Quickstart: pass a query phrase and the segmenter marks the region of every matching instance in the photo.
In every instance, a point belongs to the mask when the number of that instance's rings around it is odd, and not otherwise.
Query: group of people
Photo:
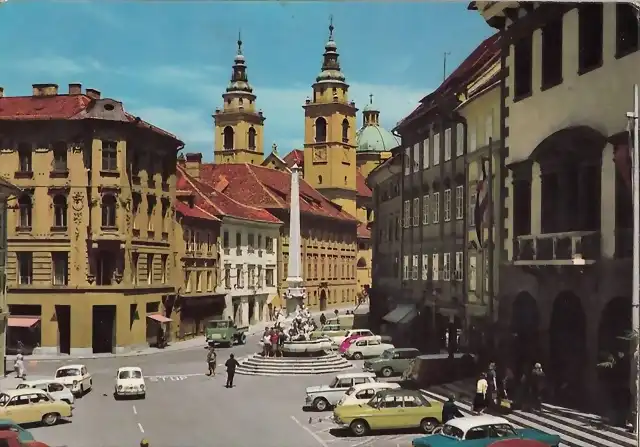
[[[311,332],[315,331],[318,327],[309,310],[303,305],[297,308],[296,313],[288,328],[284,329],[284,318],[278,318],[273,327],[266,328],[262,336],[263,356],[276,357],[283,355],[283,347],[286,342],[293,341],[305,341],[309,339]]]
[[[234,384],[233,382],[237,366],[239,366],[239,362],[235,358],[234,354],[231,353],[228,360],[225,363],[227,374],[226,388],[233,388]],[[209,345],[206,360],[208,367],[207,376],[215,376],[216,372],[217,360],[217,354],[215,350],[215,345],[212,341]]]

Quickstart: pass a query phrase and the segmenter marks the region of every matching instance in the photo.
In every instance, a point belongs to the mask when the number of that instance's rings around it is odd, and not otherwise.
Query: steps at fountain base
[[[353,365],[342,357],[335,355],[330,355],[314,358],[292,358],[288,357],[280,358],[265,358],[259,355],[255,355],[241,361],[239,367],[235,370],[239,374],[244,375],[267,376],[296,375],[311,375],[328,374],[347,370],[353,368]]]

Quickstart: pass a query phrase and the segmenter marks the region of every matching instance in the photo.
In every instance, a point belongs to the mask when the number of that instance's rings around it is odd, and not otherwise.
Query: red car
[[[355,334],[345,339],[341,344],[339,348],[339,352],[342,354],[346,352],[346,351],[349,347],[354,341],[362,336],[361,334]]]

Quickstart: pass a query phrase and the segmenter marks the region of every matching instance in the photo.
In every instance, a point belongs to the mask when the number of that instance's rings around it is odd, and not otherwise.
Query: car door
[[[384,350],[380,341],[378,340],[368,340],[367,343],[367,356],[380,356]]]
[[[400,354],[398,359],[393,361],[397,364],[394,366],[394,371],[404,372],[409,366],[412,360],[418,355],[418,351],[409,350],[407,351],[403,351],[398,354]]]
[[[378,408],[373,414],[373,424],[370,424],[372,429],[394,429],[401,428],[405,425],[403,421],[404,413],[402,406],[401,396],[393,395],[383,395]]]
[[[30,400],[29,395],[21,395],[19,396],[15,396],[11,399],[6,407],[5,413],[7,417],[18,424],[38,422],[42,419],[34,412],[33,405]]]
[[[329,397],[330,404],[333,405],[337,404],[347,390],[353,386],[353,382],[351,378],[341,378],[338,382],[332,391]]]
[[[428,417],[436,417],[439,415],[431,415],[429,411],[431,404],[426,400],[414,394],[407,394],[402,396],[403,415],[402,419],[405,427],[419,427],[423,418]]]

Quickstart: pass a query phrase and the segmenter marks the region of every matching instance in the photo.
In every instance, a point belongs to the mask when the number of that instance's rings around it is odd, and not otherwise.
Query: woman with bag
[[[476,394],[473,403],[473,411],[480,414],[484,413],[488,405],[488,395],[487,395],[489,384],[488,386],[487,375],[486,373],[482,373],[479,380],[477,382],[476,390]]]

